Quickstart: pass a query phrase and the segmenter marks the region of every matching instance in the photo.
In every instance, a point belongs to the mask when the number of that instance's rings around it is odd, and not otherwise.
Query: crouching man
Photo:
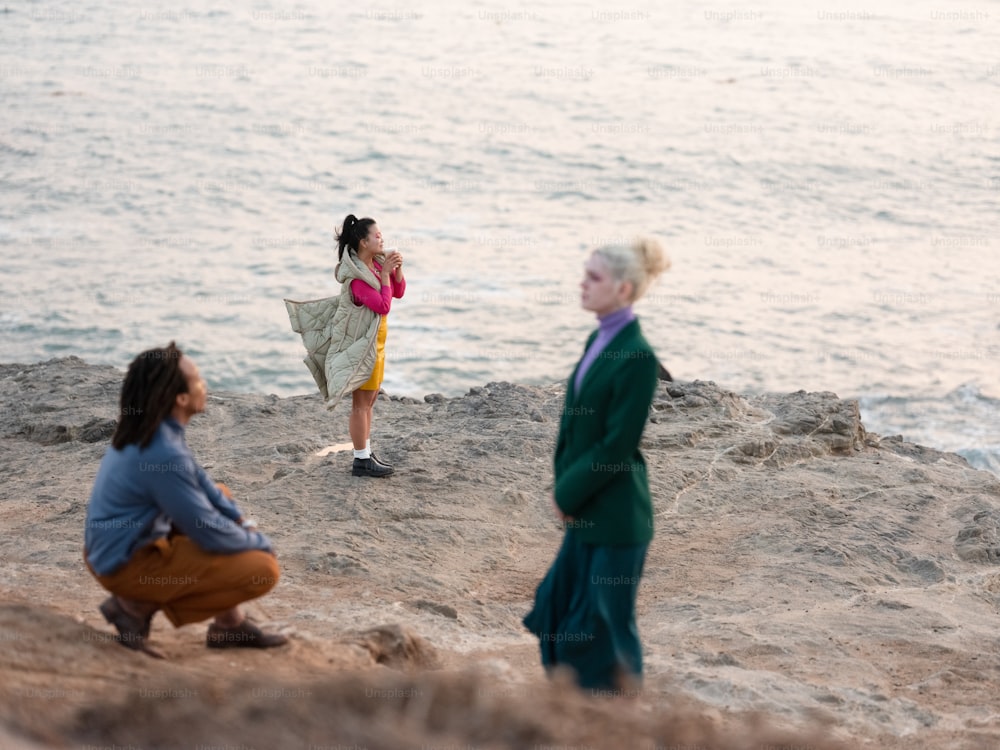
[[[194,459],[185,439],[185,429],[191,418],[205,409],[207,388],[194,362],[171,343],[167,347],[144,351],[130,364],[121,392],[119,421],[112,442],[99,467],[87,510],[84,558],[99,583],[113,595],[99,606],[104,618],[118,630],[120,644],[163,659],[147,642],[153,615],[161,609],[175,627],[212,618],[207,635],[208,648],[244,647],[267,648],[287,643],[285,635],[264,633],[240,611],[239,604],[264,595],[276,585],[280,571],[269,539],[247,522],[222,485],[215,485]]]

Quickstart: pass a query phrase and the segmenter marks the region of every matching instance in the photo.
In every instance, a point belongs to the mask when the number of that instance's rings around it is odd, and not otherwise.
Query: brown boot
[[[153,616],[160,606],[150,603],[137,603],[139,608],[147,613],[141,617],[133,614],[126,609],[119,597],[111,596],[98,607],[107,622],[115,626],[118,631],[117,641],[122,645],[133,650],[141,651],[152,657],[161,659],[165,658],[164,654],[148,645],[147,641]]]

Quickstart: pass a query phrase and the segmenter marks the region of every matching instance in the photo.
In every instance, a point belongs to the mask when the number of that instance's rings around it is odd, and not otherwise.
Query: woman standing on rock
[[[657,383],[659,362],[643,335],[631,306],[670,264],[659,244],[644,238],[629,246],[611,246],[594,251],[585,265],[581,299],[583,309],[596,313],[600,327],[589,336],[583,356],[568,381],[554,458],[555,480],[552,501],[566,532],[556,558],[537,590],[534,606],[523,622],[540,640],[542,665],[549,671],[559,666],[571,667],[580,686],[595,691],[616,691],[642,680],[642,655],[635,617],[636,596],[652,529],[652,508],[645,463],[638,447]]]
[[[383,379],[388,316],[393,298],[402,298],[406,287],[402,268],[403,258],[397,250],[384,255],[382,234],[372,218],[359,219],[349,213],[336,237],[338,244],[338,261],[334,274],[342,289],[330,327],[330,348],[326,355],[325,374],[328,391],[327,407],[332,408],[349,389],[352,393],[352,407],[349,419],[349,431],[354,449],[353,476],[384,477],[393,473],[393,468],[372,453],[370,442],[373,408]]]
[[[349,430],[354,449],[353,476],[384,477],[393,473],[393,468],[372,454],[370,440],[373,408],[383,379],[388,316],[393,298],[401,298],[407,288],[402,268],[403,256],[394,250],[384,254],[382,233],[373,219],[356,217],[352,213],[345,218],[340,232],[336,234],[339,261],[334,275],[342,286],[338,296],[303,302],[284,299],[293,330],[301,334],[307,350],[305,361],[319,388],[327,408],[331,411],[348,392],[352,392],[352,409],[349,421]]]

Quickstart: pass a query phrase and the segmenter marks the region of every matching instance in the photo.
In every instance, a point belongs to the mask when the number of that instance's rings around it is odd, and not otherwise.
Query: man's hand
[[[257,522],[253,519],[247,519],[242,517],[236,521],[242,528],[249,531],[257,529]],[[228,486],[222,483],[215,483],[218,488],[228,500],[233,500],[233,496]]]

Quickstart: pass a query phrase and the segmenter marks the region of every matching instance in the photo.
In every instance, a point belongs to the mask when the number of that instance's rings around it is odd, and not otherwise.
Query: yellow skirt
[[[384,376],[384,365],[385,357],[384,352],[387,335],[387,316],[382,316],[382,320],[379,327],[377,335],[377,352],[376,361],[371,376],[367,382],[359,387],[358,390],[377,391],[381,386]]]

